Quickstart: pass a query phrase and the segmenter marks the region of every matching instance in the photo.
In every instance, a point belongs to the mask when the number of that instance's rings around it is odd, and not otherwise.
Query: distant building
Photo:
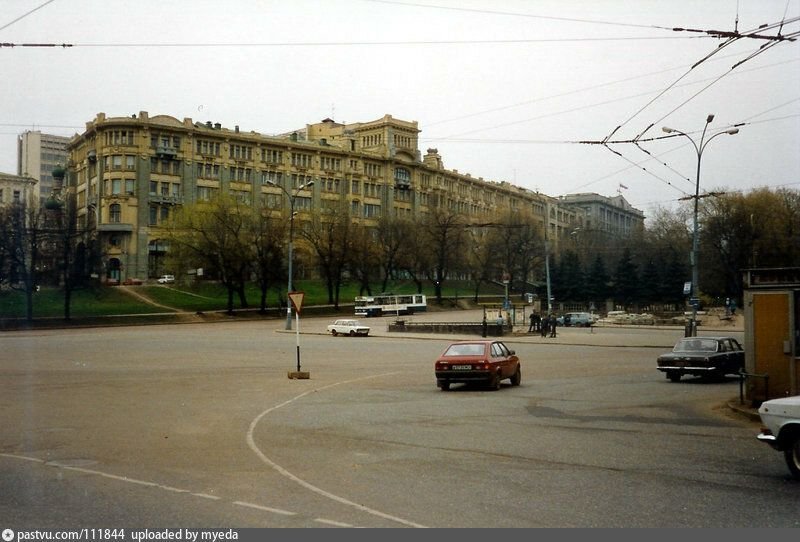
[[[30,177],[8,174],[0,172],[0,206],[4,206],[16,203],[28,205],[37,200],[36,193],[37,180]]]
[[[51,195],[53,184],[52,170],[57,166],[66,167],[68,155],[67,146],[71,138],[47,134],[37,131],[26,131],[18,136],[17,146],[18,154],[17,174],[21,176],[27,176],[38,180],[35,196],[42,202]]]
[[[436,208],[462,214],[475,223],[493,223],[509,211],[524,213],[543,228],[557,251],[559,238],[584,225],[584,211],[552,197],[504,182],[489,181],[445,168],[437,149],[431,148],[423,155],[418,148],[418,122],[404,121],[386,115],[374,121],[345,124],[329,119],[277,136],[224,128],[219,123],[201,122],[144,112],[125,117],[108,117],[101,112],[69,144],[67,185],[76,197],[79,227],[96,230],[102,253],[102,279],[111,282],[157,276],[170,271],[162,269],[167,248],[163,226],[177,207],[227,193],[252,206],[278,214],[288,209],[287,191],[295,195],[295,208],[302,219],[309,211],[347,211],[352,218],[370,226],[382,216],[416,219]]]
[[[561,205],[582,211],[584,216],[584,224],[582,228],[587,231],[602,232],[615,237],[630,237],[633,233],[642,231],[644,227],[644,216],[643,212],[631,206],[621,194],[613,197],[604,196],[594,193],[580,193],[563,196],[559,198]]]

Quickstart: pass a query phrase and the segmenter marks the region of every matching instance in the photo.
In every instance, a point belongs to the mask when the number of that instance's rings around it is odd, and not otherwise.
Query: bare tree
[[[338,311],[339,305],[339,294],[345,268],[348,260],[349,240],[352,227],[351,218],[347,212],[316,214],[300,228],[300,235],[306,241],[313,251],[322,276],[326,282],[328,294],[328,300]]]
[[[216,274],[228,293],[227,310],[232,314],[234,306],[234,295],[238,294],[242,309],[248,306],[244,290],[245,285],[253,259],[252,240],[250,236],[252,215],[249,208],[234,198],[227,195],[222,195],[212,200],[185,206],[175,214],[168,229],[168,238],[170,242],[169,258],[179,266],[206,267]]]
[[[284,266],[286,262],[285,255],[286,221],[273,218],[266,213],[256,211],[251,218],[249,235],[252,239],[253,245],[253,271],[260,290],[260,312],[265,314],[267,307],[267,295],[269,287],[274,283],[285,280]]]
[[[24,291],[26,303],[26,318],[30,323],[33,319],[34,305],[34,294],[38,286],[43,258],[46,247],[48,235],[46,231],[44,209],[36,203],[17,202],[0,209],[1,216],[0,223],[0,244],[3,255],[5,274],[5,282],[13,289],[20,289]]]
[[[380,263],[383,272],[382,285],[382,291],[386,293],[389,280],[396,280],[398,271],[402,268],[401,262],[403,251],[408,249],[411,232],[413,225],[411,221],[388,216],[381,216],[376,230],[379,247],[381,252]]]
[[[435,295],[438,302],[442,302],[442,287],[456,263],[460,261],[460,254],[463,249],[465,219],[463,215],[447,209],[437,208],[426,217],[422,224],[423,232],[431,252],[432,257],[431,261],[432,267],[427,270],[427,277],[434,286]]]

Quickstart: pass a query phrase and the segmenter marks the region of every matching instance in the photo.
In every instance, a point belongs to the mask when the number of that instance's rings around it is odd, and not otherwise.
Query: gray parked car
[[[591,327],[595,322],[593,315],[587,312],[571,312],[557,318],[558,325],[566,327]]]

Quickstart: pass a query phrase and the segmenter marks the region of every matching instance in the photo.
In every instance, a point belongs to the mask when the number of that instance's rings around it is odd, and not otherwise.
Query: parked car
[[[358,320],[352,319],[337,319],[334,323],[327,326],[327,330],[334,336],[341,335],[358,336],[368,336],[371,327],[365,325],[361,325]]]
[[[159,284],[167,284],[174,283],[175,279],[174,275],[169,274],[165,274],[160,277],[157,281]]]
[[[518,386],[521,382],[521,372],[520,361],[513,350],[509,349],[503,342],[495,340],[453,341],[435,362],[435,374],[438,387],[443,391],[449,390],[452,383],[477,383],[487,385],[495,390],[500,388],[500,382],[508,378],[513,386]]]
[[[591,327],[595,322],[593,315],[587,312],[571,312],[557,318],[558,325],[566,327]]]
[[[759,441],[766,443],[776,450],[783,452],[788,467],[791,474],[795,479],[800,480],[800,396],[795,396],[764,401],[758,410],[763,426],[761,432],[757,437]]]
[[[670,381],[677,382],[684,375],[689,375],[721,378],[728,374],[739,373],[744,366],[744,350],[740,344],[735,338],[726,336],[714,336],[710,337],[687,337],[678,341],[671,352],[660,355],[657,360],[657,369],[665,374]]]

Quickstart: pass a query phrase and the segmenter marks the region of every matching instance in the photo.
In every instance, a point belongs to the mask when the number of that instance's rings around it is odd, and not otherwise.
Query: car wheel
[[[450,383],[448,382],[441,382],[439,385],[442,391],[448,391],[450,388]]]
[[[794,440],[784,452],[785,459],[790,472],[795,479],[800,480],[800,434],[796,434],[793,438]]]
[[[355,336],[355,331],[351,330],[349,333],[349,334],[351,337]]]
[[[338,333],[334,328],[331,332],[333,336],[337,336],[338,334]]]
[[[490,381],[490,388],[494,390],[499,390],[501,386],[501,378],[499,374],[495,373]]]
[[[514,374],[511,378],[511,382],[512,386],[519,386],[521,382],[521,369],[519,365],[518,365],[516,370]]]
[[[668,371],[667,374],[667,378],[672,382],[676,382],[680,381],[681,377],[681,373],[680,372],[672,371]]]

